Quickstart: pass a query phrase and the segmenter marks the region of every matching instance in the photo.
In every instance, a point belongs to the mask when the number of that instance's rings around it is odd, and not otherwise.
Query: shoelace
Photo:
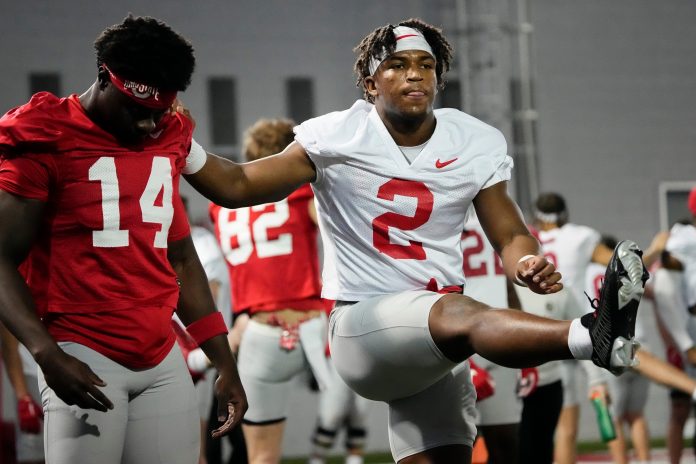
[[[599,299],[597,298],[591,298],[586,291],[584,293],[589,302],[591,306],[595,311],[594,310],[595,317],[597,314],[597,312],[599,308]]]

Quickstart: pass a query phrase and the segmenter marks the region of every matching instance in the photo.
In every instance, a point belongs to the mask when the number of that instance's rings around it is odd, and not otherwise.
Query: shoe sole
[[[635,352],[640,346],[634,339],[636,318],[639,304],[644,292],[644,285],[647,275],[640,254],[639,248],[635,242],[627,240],[619,243],[616,249],[617,257],[621,263],[623,270],[619,279],[621,284],[618,290],[618,311],[627,311],[628,327],[626,337],[620,336],[615,339],[612,348],[610,364],[610,370],[615,374],[620,374],[628,368],[636,365]]]

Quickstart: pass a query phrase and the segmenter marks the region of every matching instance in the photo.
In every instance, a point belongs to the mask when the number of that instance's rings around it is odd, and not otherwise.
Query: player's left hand
[[[217,410],[218,421],[222,423],[219,427],[212,432],[212,438],[218,438],[228,433],[240,422],[248,408],[247,398],[236,369],[228,371],[221,371],[217,380],[216,380],[214,389],[218,405],[218,412]]]
[[[522,282],[532,291],[539,294],[549,294],[558,292],[563,288],[563,284],[560,282],[561,274],[557,272],[554,264],[549,261],[543,255],[537,255],[522,261],[517,264],[516,276]]]

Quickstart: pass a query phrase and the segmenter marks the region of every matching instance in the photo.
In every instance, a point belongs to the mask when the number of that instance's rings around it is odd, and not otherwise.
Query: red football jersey
[[[32,292],[37,309],[52,335],[59,341],[73,341],[86,345],[123,364],[134,367],[147,367],[156,364],[167,354],[174,342],[170,319],[178,299],[176,276],[167,259],[167,243],[187,237],[190,233],[184,209],[178,192],[180,175],[191,140],[192,126],[189,120],[178,115],[166,115],[158,126],[159,131],[136,148],[126,148],[89,119],[75,95],[60,99],[48,93],[39,93],[23,106],[10,111],[0,121],[0,188],[13,194],[46,202],[45,213],[36,242],[21,269]]]
[[[278,202],[230,210],[211,203],[210,214],[215,227],[215,232],[229,266],[231,281],[233,306],[236,313],[244,311],[254,312],[290,308],[302,310],[321,309],[325,306],[320,298],[321,290],[317,243],[317,228],[309,216],[309,202],[313,201],[313,194],[308,184],[293,192],[288,198]]]

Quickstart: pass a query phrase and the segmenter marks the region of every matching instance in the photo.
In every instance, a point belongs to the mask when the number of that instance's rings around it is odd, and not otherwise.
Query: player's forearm
[[[224,207],[233,209],[244,205],[245,201],[244,180],[244,174],[242,166],[239,164],[210,153],[207,155],[205,163],[201,169],[195,173],[183,176],[196,190],[208,199],[215,203]]]
[[[186,326],[212,313],[217,312],[214,299],[212,295],[206,275],[197,255],[190,236],[177,242],[169,243],[168,258],[179,280],[180,286],[180,292],[177,313],[184,324]]]
[[[227,375],[231,375],[235,379],[239,379],[235,360],[233,356],[226,335],[217,335],[200,344],[200,347],[209,359],[211,364],[220,372],[224,372]]]
[[[501,248],[500,254],[506,276],[511,280],[515,281],[517,277],[516,272],[517,272],[519,260],[524,257],[530,255],[536,256],[542,254],[537,240],[526,229],[513,235],[509,242]]]
[[[0,288],[0,320],[14,337],[20,342],[25,345],[37,362],[41,359],[58,350],[58,346],[36,314],[31,296],[25,281],[12,263],[0,258],[0,280],[3,284]]]
[[[305,183],[314,180],[316,173],[303,148],[298,143],[293,143],[280,154],[246,163],[236,163],[207,152],[204,164],[198,171],[184,175],[186,180],[197,190],[208,199],[221,206],[232,209],[244,206],[273,202],[281,200]]]

